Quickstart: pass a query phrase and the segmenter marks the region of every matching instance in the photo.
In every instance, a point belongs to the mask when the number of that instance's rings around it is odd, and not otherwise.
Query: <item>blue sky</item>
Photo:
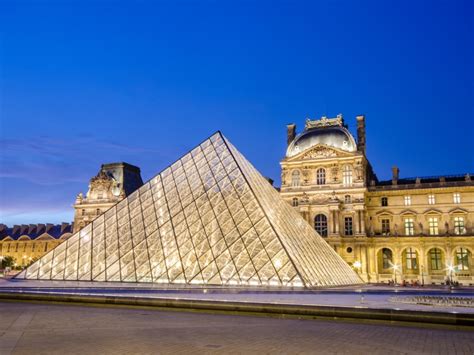
[[[7,1],[0,2],[0,223],[55,223],[72,220],[72,205],[78,192],[87,190],[88,181],[104,162],[124,161],[140,166],[145,181],[215,131],[220,129],[264,175],[273,177],[279,185],[279,163],[286,149],[286,124],[293,121],[301,131],[306,117],[334,116],[341,112],[354,133],[356,115],[365,113],[367,121],[367,154],[380,179],[389,178],[391,165],[399,165],[403,177],[473,172],[474,78],[474,6],[472,1],[233,1]]]

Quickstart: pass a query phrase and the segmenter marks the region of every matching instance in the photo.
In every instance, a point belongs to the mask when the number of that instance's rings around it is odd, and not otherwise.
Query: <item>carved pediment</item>
[[[337,153],[333,150],[326,147],[320,146],[318,146],[314,148],[303,154],[302,159],[315,159],[320,158],[337,157]]]
[[[343,157],[352,156],[353,154],[331,147],[321,144],[315,146],[292,157],[287,160],[294,161],[301,160],[324,159],[330,158]]]

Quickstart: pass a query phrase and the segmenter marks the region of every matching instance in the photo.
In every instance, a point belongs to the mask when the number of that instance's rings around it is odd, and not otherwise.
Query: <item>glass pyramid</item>
[[[285,286],[302,287],[331,286],[357,284],[362,282],[358,276],[291,206],[282,200],[277,192],[221,133],[217,132],[133,193],[23,271],[17,278],[48,280],[109,281],[162,283],[167,284]]]

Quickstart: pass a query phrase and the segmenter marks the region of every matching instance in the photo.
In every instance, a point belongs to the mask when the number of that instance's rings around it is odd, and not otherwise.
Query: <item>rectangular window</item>
[[[454,234],[458,235],[465,234],[465,228],[464,221],[464,217],[454,217]]]
[[[429,234],[432,235],[437,235],[439,234],[438,225],[438,218],[436,217],[430,217],[428,220],[429,230]]]
[[[453,196],[453,202],[456,204],[460,204],[461,202],[461,197],[460,193],[454,193]]]
[[[414,219],[412,218],[405,218],[404,221],[405,231],[405,235],[409,236],[413,236],[414,234]]]
[[[386,207],[384,206],[388,206],[388,198],[386,197],[382,197],[381,200],[381,206]]]
[[[352,167],[348,165],[345,165],[343,169],[343,184],[344,186],[348,186],[352,185]]]
[[[347,236],[353,235],[353,222],[352,217],[345,217],[344,221],[344,225],[345,229],[344,228],[345,234],[345,235],[349,235]]]
[[[382,228],[382,234],[384,235],[388,235],[390,232],[390,220],[388,219],[383,219],[381,220]]]
[[[404,202],[405,206],[410,206],[411,204],[411,196],[404,196]]]
[[[468,250],[464,248],[460,248],[456,250],[456,257],[458,266],[458,270],[465,271],[469,270],[469,263],[468,259],[469,255]]]
[[[417,265],[417,256],[416,251],[411,248],[408,248],[406,251],[405,258],[406,256],[406,268],[409,270],[417,270],[418,266]]]
[[[442,265],[441,252],[439,249],[435,248],[433,249],[431,249],[430,252],[431,270],[440,270],[442,269]]]
[[[428,202],[430,205],[434,205],[435,203],[435,195],[431,194],[432,195],[428,195]]]

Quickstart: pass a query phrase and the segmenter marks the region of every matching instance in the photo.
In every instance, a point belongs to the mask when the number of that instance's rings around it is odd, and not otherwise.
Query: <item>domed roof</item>
[[[286,157],[292,157],[310,148],[319,144],[325,145],[349,152],[353,152],[357,151],[357,146],[354,139],[348,130],[342,126],[330,126],[326,127],[322,127],[306,130],[297,136],[288,147]]]

